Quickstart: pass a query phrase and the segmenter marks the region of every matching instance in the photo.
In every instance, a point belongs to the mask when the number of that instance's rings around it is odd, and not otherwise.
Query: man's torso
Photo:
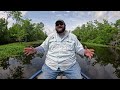
[[[75,52],[75,43],[74,39],[71,34],[67,32],[63,38],[59,37],[60,36],[56,33],[55,33],[50,37],[49,41],[48,45],[49,43],[48,51],[47,53],[45,62],[51,69],[56,70],[59,68],[62,70],[65,70],[69,68],[73,65],[74,65],[76,61]]]

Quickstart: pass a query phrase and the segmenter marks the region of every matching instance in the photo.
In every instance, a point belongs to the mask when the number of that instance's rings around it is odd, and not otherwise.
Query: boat
[[[43,79],[41,78],[42,72],[41,68],[40,70],[39,70],[28,79]],[[64,73],[60,73],[57,77],[56,79],[67,79],[67,77],[62,74]],[[89,77],[82,72],[81,73],[82,79],[91,79]]]

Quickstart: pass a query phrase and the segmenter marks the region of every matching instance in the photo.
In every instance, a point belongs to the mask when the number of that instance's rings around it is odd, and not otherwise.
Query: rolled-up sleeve
[[[77,54],[84,56],[84,54],[85,50],[83,46],[77,38],[76,36],[75,39],[75,50]]]

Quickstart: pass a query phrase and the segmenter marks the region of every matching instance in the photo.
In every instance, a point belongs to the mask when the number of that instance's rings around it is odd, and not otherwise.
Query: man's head
[[[62,20],[57,20],[55,23],[55,28],[58,34],[59,33],[63,33],[65,31],[66,27],[65,22]]]

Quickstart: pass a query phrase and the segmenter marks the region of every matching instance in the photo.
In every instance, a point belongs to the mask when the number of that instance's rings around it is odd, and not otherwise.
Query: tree
[[[120,37],[120,32],[118,31],[120,31],[118,27],[120,26],[120,20],[117,20],[115,24],[111,23],[110,24],[107,20],[103,19],[103,22],[100,22],[96,20],[94,20],[94,24],[92,21],[90,21],[85,24],[84,24],[80,27],[76,27],[74,31],[73,29],[73,32],[78,38],[80,40],[83,42],[95,43],[100,44],[108,45],[109,44],[113,41],[116,41],[117,45],[118,44],[120,43],[120,39],[119,35]]]
[[[34,35],[35,39],[36,40],[44,40],[46,37],[43,31],[44,24],[41,22],[40,23],[36,23],[34,29],[34,33],[35,37]]]
[[[115,24],[115,28],[116,26],[119,30],[120,28],[120,19],[118,19]]]
[[[7,19],[5,20],[8,20],[8,18],[12,17],[14,21],[15,18],[17,24],[18,23],[23,19],[21,19],[22,17],[22,13],[19,11],[5,11],[6,14],[7,12]]]
[[[8,42],[9,37],[8,36],[8,31],[7,33],[8,30],[6,26],[8,25],[8,22],[6,22],[5,18],[0,18],[0,44],[4,44]]]
[[[11,42],[17,42],[17,41],[21,42],[25,36],[25,32],[22,28],[21,25],[16,23],[17,24],[13,24],[12,28],[11,26],[10,29],[9,28]]]
[[[34,26],[34,25],[36,25],[31,23],[31,19],[24,19],[26,20],[22,20],[22,30],[24,30],[25,34],[24,41],[28,42],[29,41],[33,41],[34,39],[33,38],[33,34],[34,30],[33,32]]]

